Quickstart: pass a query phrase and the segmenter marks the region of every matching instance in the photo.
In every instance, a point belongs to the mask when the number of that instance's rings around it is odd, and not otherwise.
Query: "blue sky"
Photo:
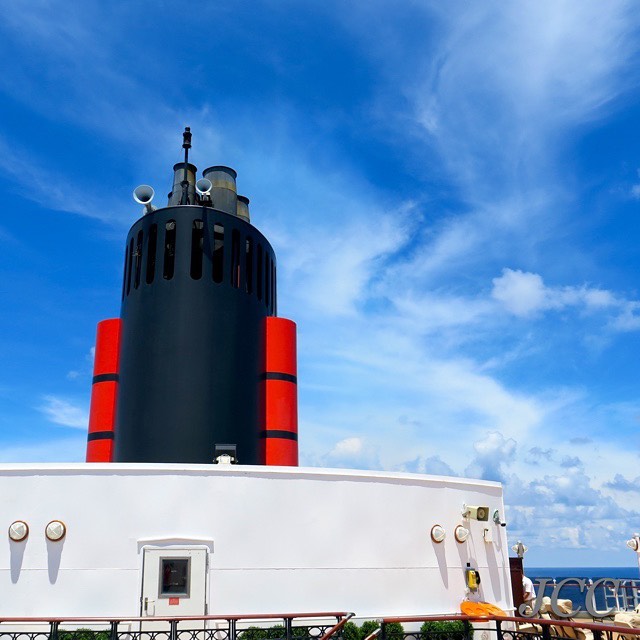
[[[638,390],[640,223],[640,10],[633,2],[331,2],[281,0],[227,3],[22,1],[5,5],[0,20],[0,187],[1,293],[0,461],[83,460],[96,322],[118,315],[123,246],[128,227],[142,213],[130,196],[135,185],[149,182],[160,195],[170,190],[172,164],[180,160],[180,132],[188,124],[194,133],[193,161],[199,168],[222,163],[237,168],[239,190],[251,198],[252,222],[269,237],[279,257],[279,313],[299,323],[301,463],[462,475],[503,481],[511,539],[526,541],[529,565],[633,565],[636,559],[623,543],[640,525],[640,404]]]

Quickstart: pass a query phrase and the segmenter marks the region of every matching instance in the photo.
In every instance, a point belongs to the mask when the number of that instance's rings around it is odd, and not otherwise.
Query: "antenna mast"
[[[185,127],[185,130],[183,134],[183,147],[185,155],[184,160],[184,168],[183,179],[181,183],[182,191],[181,201],[180,204],[183,205],[189,204],[188,187],[189,185],[187,176],[188,164],[188,155],[191,144],[192,135],[190,131],[190,127]]]

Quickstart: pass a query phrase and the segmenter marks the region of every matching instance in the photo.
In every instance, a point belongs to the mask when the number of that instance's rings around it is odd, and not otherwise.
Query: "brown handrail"
[[[307,612],[301,613],[255,614],[215,614],[199,616],[165,617],[148,616],[144,617],[46,617],[31,618],[25,617],[0,617],[0,623],[7,622],[45,623],[58,622],[90,622],[97,623],[102,622],[106,623],[115,622],[146,622],[155,621],[162,622],[198,620],[218,620],[233,621],[266,619],[264,620],[295,618],[321,618],[332,617],[341,618],[346,616],[353,617],[354,613],[346,612]]]
[[[381,630],[380,628],[374,630],[363,640],[372,640],[375,638],[380,634]]]
[[[447,615],[406,616],[396,617],[387,617],[380,619],[383,624],[395,623],[437,621],[460,620],[473,622],[490,621],[507,621],[521,623],[529,623],[542,626],[558,626],[592,630],[595,631],[621,633],[627,635],[640,635],[640,629],[635,629],[627,627],[621,627],[609,624],[581,622],[563,620],[522,617],[504,616],[472,616],[460,614],[451,614]]]
[[[350,612],[346,617],[343,618],[320,638],[320,640],[327,640],[330,638],[346,624],[355,614]]]

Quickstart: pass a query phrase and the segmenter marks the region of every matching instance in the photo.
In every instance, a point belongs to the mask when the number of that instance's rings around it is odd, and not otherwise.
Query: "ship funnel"
[[[201,178],[196,182],[195,187],[196,192],[200,196],[206,196],[210,195],[213,185],[211,181],[205,178]]]
[[[174,165],[173,169],[174,175],[172,191],[169,195],[168,206],[176,206],[182,204],[182,183],[185,177],[185,163],[186,165],[187,194],[188,202],[185,204],[195,204],[195,188],[197,168],[193,164],[181,162]]]
[[[250,222],[249,205],[249,198],[239,195],[237,197],[237,216],[247,222]]]
[[[151,203],[153,199],[155,194],[154,190],[151,186],[147,185],[139,185],[133,192],[133,197],[136,202],[145,206],[145,212],[150,213],[156,209]]]
[[[214,166],[208,168],[203,171],[203,176],[212,182],[211,196],[213,208],[235,216],[237,212],[236,172],[231,168],[224,166]]]

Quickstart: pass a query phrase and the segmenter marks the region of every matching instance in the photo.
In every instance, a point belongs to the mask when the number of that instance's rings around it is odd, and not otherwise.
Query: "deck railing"
[[[566,620],[534,619],[508,616],[500,617],[489,616],[481,618],[463,615],[441,615],[435,616],[401,617],[389,617],[381,619],[381,627],[364,640],[374,640],[375,635],[380,640],[478,640],[577,640],[640,640],[640,630],[618,625],[598,623],[587,620]],[[447,629],[422,631],[419,626],[427,622],[449,622],[460,621],[459,629]],[[415,627],[415,631],[399,631],[399,624]]]
[[[347,612],[322,612],[314,613],[259,614],[247,615],[213,615],[175,618],[159,617],[96,618],[92,617],[0,618],[0,640],[331,640],[343,640],[342,633],[344,626],[354,614]]]

